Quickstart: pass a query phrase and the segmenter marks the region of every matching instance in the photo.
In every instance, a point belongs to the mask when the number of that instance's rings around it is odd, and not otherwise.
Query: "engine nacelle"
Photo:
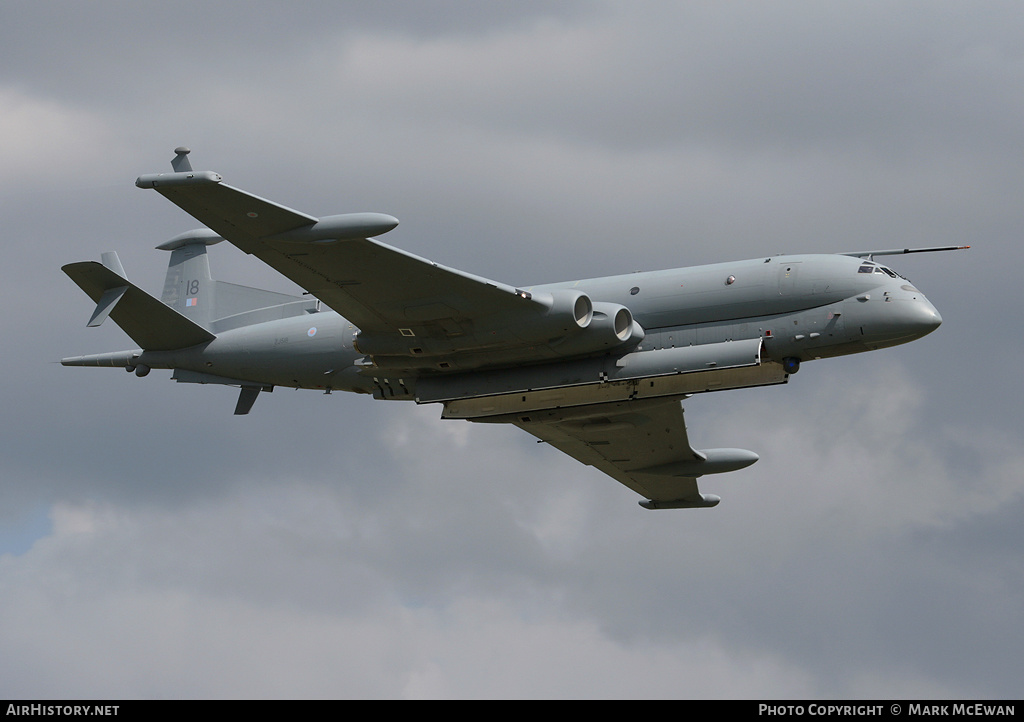
[[[527,343],[545,343],[555,338],[575,335],[590,326],[594,317],[594,305],[588,295],[581,291],[568,289],[560,289],[549,292],[534,293],[531,300],[543,306],[544,310],[532,319],[518,319],[516,327],[511,329],[514,334]]]
[[[454,339],[393,334],[373,335],[359,332],[354,345],[360,352],[372,355],[397,356],[438,356],[460,352],[527,345],[546,345],[553,340],[578,335],[590,326],[594,316],[594,308],[589,296],[581,291],[560,289],[549,293],[540,293],[529,296],[534,303],[531,308],[524,300],[523,312],[510,319],[493,318],[494,326],[481,325],[476,327],[474,335],[463,335]]]
[[[629,309],[619,304],[599,302],[593,304],[593,318],[590,324],[582,333],[567,337],[549,345],[549,347],[561,356],[585,355],[613,349],[628,349],[636,346],[644,339],[645,333],[639,323],[635,321]]]
[[[598,335],[610,345],[624,344],[632,340],[642,340],[644,333],[639,324],[635,322],[631,313],[627,307],[617,304],[599,302],[593,304],[594,318],[590,328],[590,333]],[[639,330],[640,339],[634,338]]]

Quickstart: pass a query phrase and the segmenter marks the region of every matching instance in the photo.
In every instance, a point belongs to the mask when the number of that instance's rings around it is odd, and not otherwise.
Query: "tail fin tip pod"
[[[202,244],[208,246],[222,242],[224,238],[208,228],[197,228],[177,235],[155,247],[158,250],[173,251],[184,246],[194,244]]]

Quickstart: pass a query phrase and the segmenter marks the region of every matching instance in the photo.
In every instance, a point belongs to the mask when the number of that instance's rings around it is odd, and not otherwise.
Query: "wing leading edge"
[[[721,500],[718,496],[700,493],[696,479],[704,474],[727,472],[748,466],[759,459],[753,452],[739,449],[694,450],[689,442],[680,397],[636,400],[474,419],[479,422],[511,423],[583,463],[598,469],[646,498],[640,505],[649,509],[713,507]]]

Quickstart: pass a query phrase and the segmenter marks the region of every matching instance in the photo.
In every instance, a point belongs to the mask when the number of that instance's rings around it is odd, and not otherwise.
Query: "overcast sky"
[[[0,697],[1019,697],[1024,645],[1024,445],[1020,373],[1024,202],[1024,11],[1017,2],[372,2],[11,2],[0,4],[0,225],[4,240],[0,462]],[[165,370],[140,379],[116,369],[62,368],[60,357],[133,347],[114,323],[85,329],[93,305],[59,268],[116,249],[131,280],[159,296],[168,255],[153,246],[198,224],[157,194],[133,187],[138,174],[166,171],[178,145],[191,146],[193,167],[221,172],[226,182],[314,215],[377,210],[402,220],[386,242],[469,272],[520,285],[788,253],[971,244],[971,251],[890,259],[940,309],[944,326],[909,346],[806,364],[787,386],[695,396],[684,405],[694,445],[755,449],[762,459],[748,470],[703,480],[702,490],[723,497],[715,509],[647,512],[633,492],[516,429],[439,420],[440,407],[278,389],[236,419],[234,389],[174,384]],[[210,250],[216,278],[288,292],[295,288],[255,260],[224,244]]]

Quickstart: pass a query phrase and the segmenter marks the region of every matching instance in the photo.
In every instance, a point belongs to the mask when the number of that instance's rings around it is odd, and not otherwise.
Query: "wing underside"
[[[718,497],[700,494],[697,483],[700,466],[708,463],[706,454],[693,449],[689,442],[679,397],[619,402],[572,408],[552,409],[521,414],[477,419],[482,422],[502,422],[511,423],[583,463],[595,467],[649,500],[640,503],[648,508],[676,508],[713,506],[718,503]]]

